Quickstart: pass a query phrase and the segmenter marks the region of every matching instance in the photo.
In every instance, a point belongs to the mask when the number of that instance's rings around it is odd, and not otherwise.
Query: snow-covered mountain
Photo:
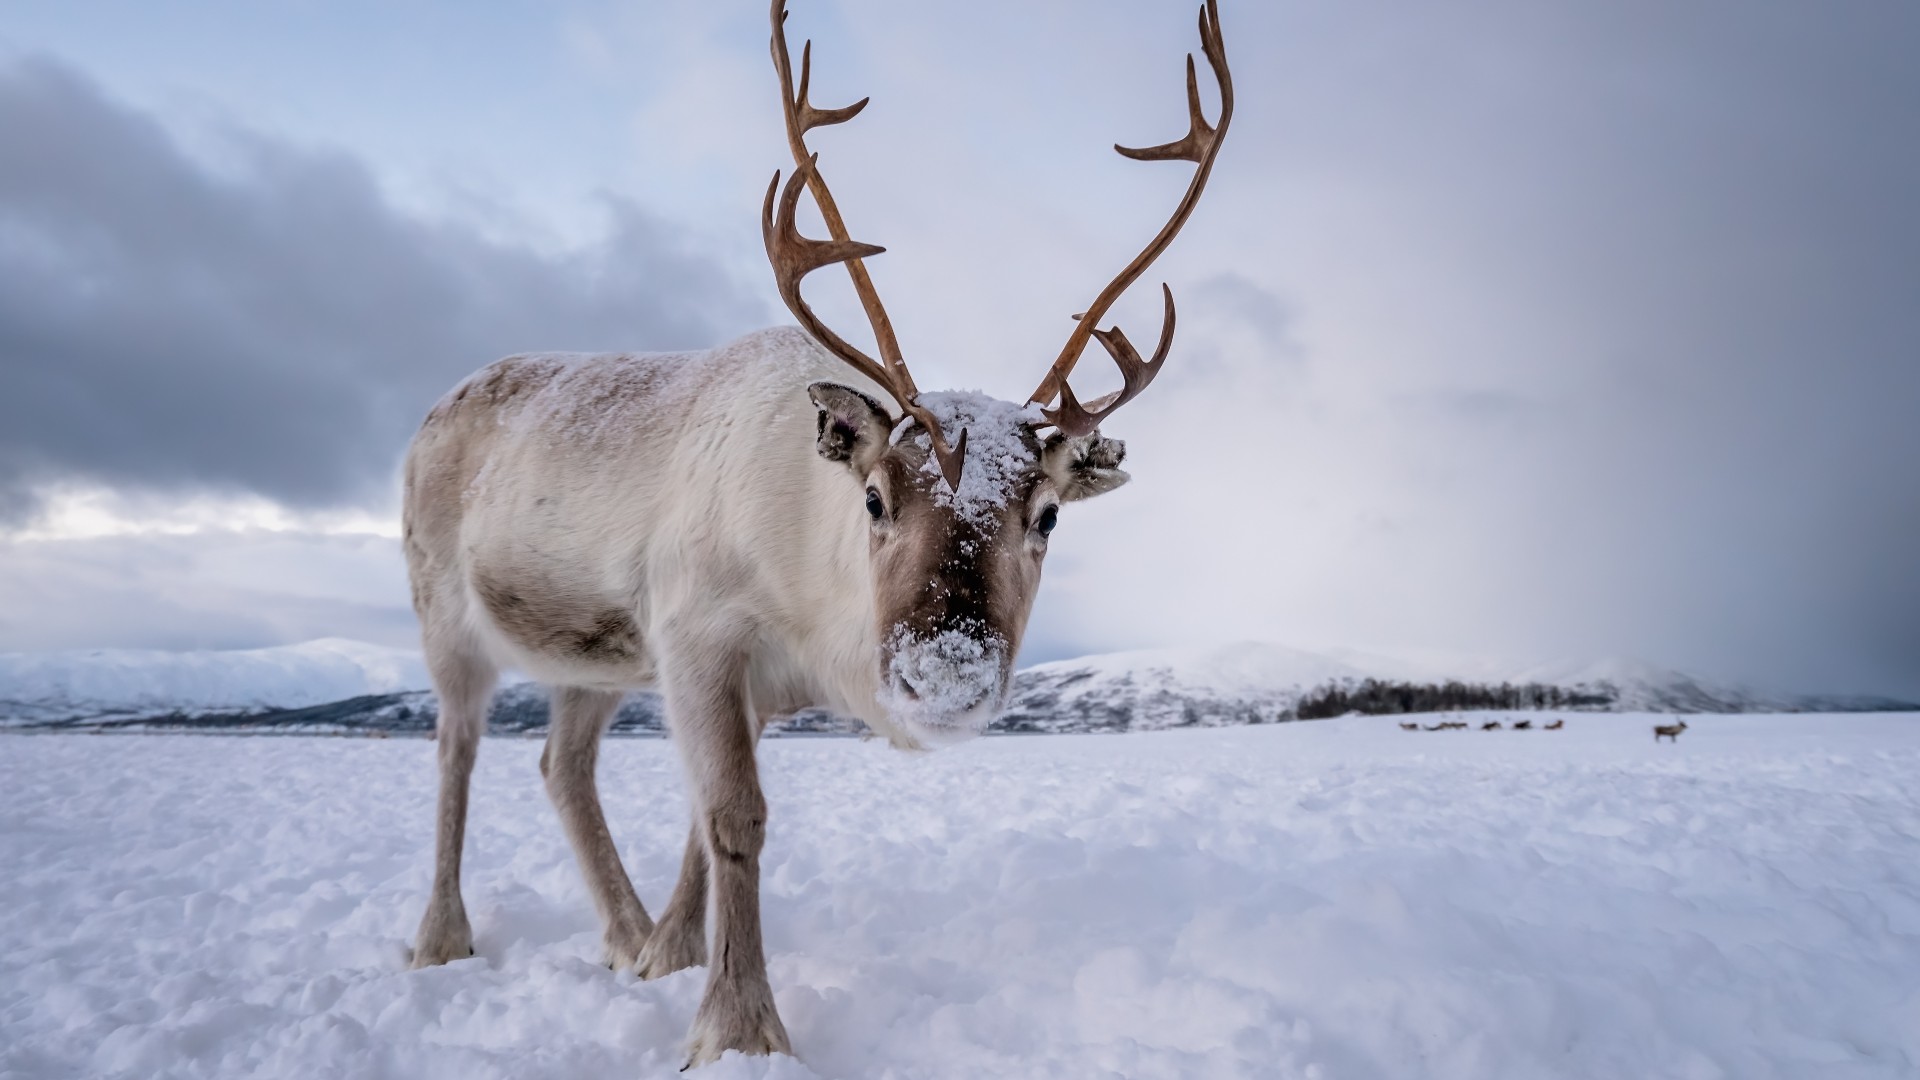
[[[1125,652],[1038,665],[1020,673],[1015,700],[999,726],[1016,731],[1133,730],[1270,722],[1291,719],[1304,700],[1331,689],[1359,691],[1368,680],[1421,687],[1458,683],[1497,690],[1504,686],[1557,688],[1586,707],[1613,711],[1715,713],[1822,711],[1872,711],[1914,707],[1909,703],[1869,697],[1787,695],[1710,682],[1685,673],[1626,658],[1515,667],[1479,662],[1421,663],[1352,653],[1336,657],[1261,643],[1245,642],[1216,648]]]
[[[1317,687],[1363,680],[1369,673],[1330,657],[1269,644],[1244,642],[1221,647],[1123,652],[1036,665],[1019,673],[1013,702],[997,726],[1005,730],[1026,732],[1151,730],[1187,726],[1217,726],[1284,721],[1301,698]]]
[[[1699,679],[1687,674],[1634,659],[1616,657],[1594,662],[1563,662],[1522,669],[1511,678],[1513,682],[1543,684],[1590,692],[1610,698],[1615,710],[1681,713],[1786,712],[1818,709],[1827,702],[1804,696],[1776,694]]]
[[[296,645],[246,650],[194,651],[114,650],[0,653],[0,723],[35,724],[88,718],[103,720],[175,714],[190,715],[243,714],[315,706],[346,699],[424,689],[430,684],[419,652],[342,639],[322,639]]]
[[[1365,696],[1369,680],[1415,688],[1455,682],[1498,690],[1503,684],[1557,688],[1589,708],[1660,712],[1848,711],[1915,706],[1881,699],[1792,697],[1712,684],[1675,671],[1625,659],[1508,670],[1480,663],[1416,664],[1355,654],[1338,657],[1246,641],[1218,647],[1116,653],[1036,665],[1019,673],[1012,703],[995,730],[1010,732],[1118,731],[1266,723],[1294,719],[1303,703],[1336,691]],[[0,654],[0,727],[193,727],[320,731],[426,732],[434,725],[435,705],[418,652],[329,638],[294,646],[240,651],[173,652],[116,650]],[[547,725],[545,689],[529,683],[509,683],[497,697],[490,723],[495,731],[531,732]],[[635,693],[622,708],[615,730],[635,735],[661,731],[662,713],[657,696]],[[786,733],[851,733],[858,725],[819,713],[806,713],[781,725]]]

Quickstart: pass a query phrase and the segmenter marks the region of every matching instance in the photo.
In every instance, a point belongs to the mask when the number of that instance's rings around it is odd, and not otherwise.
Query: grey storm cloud
[[[0,67],[0,521],[31,511],[37,485],[75,479],[124,489],[246,491],[302,507],[366,502],[385,490],[407,436],[431,402],[467,371],[515,350],[697,347],[762,321],[763,307],[680,233],[627,204],[609,203],[613,227],[599,245],[557,257],[491,241],[470,228],[418,221],[391,207],[364,166],[350,158],[239,135],[219,169],[190,156],[155,120],[109,100],[84,78],[49,60],[29,60]]]

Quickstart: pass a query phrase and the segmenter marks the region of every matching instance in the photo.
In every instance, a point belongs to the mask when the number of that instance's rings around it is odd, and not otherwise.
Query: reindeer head
[[[885,249],[852,240],[804,136],[810,128],[849,121],[868,103],[822,111],[809,103],[810,41],[804,49],[797,90],[784,34],[785,1],[771,0],[772,48],[795,170],[783,189],[777,171],[763,204],[763,235],[780,295],[801,324],[820,344],[892,396],[900,415],[857,388],[817,382],[808,391],[819,412],[817,447],[822,456],[845,465],[859,483],[847,512],[864,514],[869,532],[883,704],[923,744],[940,745],[981,732],[1002,708],[1059,506],[1124,484],[1123,443],[1100,436],[1097,425],[1147,387],[1166,360],[1176,323],[1172,293],[1163,285],[1165,312],[1158,348],[1144,361],[1118,327],[1097,327],[1114,302],[1170,244],[1197,204],[1232,116],[1233,96],[1214,0],[1208,0],[1198,16],[1202,47],[1218,83],[1222,110],[1216,126],[1204,118],[1192,55],[1185,63],[1191,130],[1176,142],[1143,149],[1114,148],[1136,160],[1185,160],[1199,166],[1169,222],[1076,319],[1067,343],[1023,407],[977,394],[922,393],[915,386],[883,306],[861,261]],[[836,262],[845,264],[871,325],[881,359],[870,357],[822,323],[799,293],[805,274]],[[1120,368],[1122,388],[1083,406],[1066,379],[1091,339],[1099,341]],[[802,191],[810,191],[832,238],[818,241],[800,235],[794,219]]]
[[[1036,431],[1033,410],[976,394],[922,393],[918,399],[943,427],[968,431],[966,463],[957,487],[949,485],[933,452],[931,433],[911,417],[896,419],[878,400],[852,387],[815,382],[808,391],[819,412],[817,450],[822,457],[844,464],[850,478],[845,514],[858,516],[867,527],[882,703],[921,744],[936,746],[980,733],[1001,710],[1011,687],[1011,676],[1061,505],[1112,490],[1129,479],[1120,467],[1125,445],[1095,433],[1077,437]]]

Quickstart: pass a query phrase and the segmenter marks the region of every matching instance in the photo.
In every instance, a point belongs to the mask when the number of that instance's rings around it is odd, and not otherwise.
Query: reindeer
[[[1671,725],[1656,725],[1653,729],[1656,743],[1663,737],[1677,743],[1677,736],[1689,727],[1684,720]]]
[[[1533,726],[1532,720],[1520,720],[1512,724],[1512,729],[1518,731],[1530,730]]]
[[[1420,725],[1415,722],[1400,722],[1398,726],[1402,731],[1416,731],[1420,730]]]
[[[515,356],[478,371],[434,406],[412,444],[405,467],[404,545],[430,673],[439,699],[439,785],[434,882],[411,956],[416,968],[471,955],[474,945],[458,884],[470,777],[498,670],[513,665],[552,688],[552,722],[540,768],[603,923],[606,962],[650,980],[713,959],[689,1038],[689,1066],[713,1061],[726,1051],[791,1053],[766,974],[759,908],[759,863],[769,813],[756,770],[756,743],[769,717],[814,705],[853,715],[900,748],[937,748],[979,735],[1003,708],[1050,540],[1065,506],[1124,485],[1124,444],[1100,433],[1100,424],[1146,389],[1165,364],[1175,325],[1170,289],[1157,350],[1144,361],[1120,329],[1098,323],[1171,242],[1195,209],[1232,118],[1233,92],[1214,0],[1200,10],[1200,41],[1221,95],[1218,124],[1207,123],[1188,55],[1189,133],[1171,144],[1119,151],[1131,159],[1189,161],[1198,167],[1170,220],[1080,314],[1066,344],[1025,404],[917,389],[863,261],[884,249],[852,240],[805,138],[811,128],[850,121],[866,104],[822,110],[809,103],[810,41],[803,50],[796,91],[784,31],[784,0],[771,2],[772,48],[794,169],[783,187],[776,172],[762,207],[763,237],[779,293],[801,327],[761,331],[709,351],[669,355]],[[611,840],[595,784],[597,747],[625,690],[659,687],[692,796],[693,822],[678,879],[657,923],[642,905]],[[876,360],[821,323],[800,293],[807,273],[839,262],[847,268],[878,343]],[[1082,404],[1066,381],[1090,341],[1099,341],[1121,370],[1121,390]],[[831,239],[802,237],[794,221],[801,192],[811,192]],[[710,896],[716,922],[710,954],[704,927]]]
[[[1502,729],[1502,724],[1498,720],[1485,722],[1481,726],[1482,731],[1497,731]]]
[[[1561,730],[1565,725],[1564,717],[1543,725],[1543,730],[1552,731]]]
[[[1443,722],[1424,726],[1423,730],[1428,731],[1435,731],[1446,730],[1449,726],[1446,722]]]

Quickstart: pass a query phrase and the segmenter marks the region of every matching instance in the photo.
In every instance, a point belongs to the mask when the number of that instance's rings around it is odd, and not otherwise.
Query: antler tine
[[[950,447],[934,414],[917,403],[918,391],[900,349],[891,324],[862,260],[885,249],[851,240],[837,206],[819,170],[816,156],[805,147],[804,133],[816,127],[842,123],[859,114],[868,103],[867,97],[839,109],[817,109],[808,99],[811,70],[811,41],[804,42],[798,88],[794,83],[784,27],[787,16],[784,0],[772,0],[770,50],[781,83],[783,112],[795,170],[775,202],[781,179],[777,171],[763,204],[763,236],[781,297],[810,334],[851,366],[889,391],[906,414],[914,418],[929,434],[932,453],[951,489],[958,491],[967,440],[965,429]],[[881,359],[876,361],[824,325],[800,296],[800,281],[809,271],[837,262],[844,263],[872,328]],[[794,219],[801,189],[810,191],[832,239],[820,242],[800,235]]]
[[[1182,160],[1198,163],[1215,138],[1215,129],[1206,121],[1198,89],[1196,68],[1193,57],[1189,52],[1186,57],[1186,83],[1190,112],[1190,129],[1187,135],[1176,141],[1145,148],[1130,148],[1116,143],[1113,148],[1123,156],[1139,161]]]
[[[880,246],[839,239],[820,241],[800,235],[795,218],[799,196],[816,167],[811,157],[793,173],[782,190],[779,171],[774,174],[763,203],[763,238],[780,296],[804,327],[830,350],[859,371],[896,394],[899,388],[886,368],[822,323],[801,295],[800,282],[805,275],[820,267],[885,252]]]
[[[1146,389],[1160,371],[1170,349],[1176,320],[1175,306],[1170,288],[1163,283],[1164,311],[1162,332],[1152,359],[1143,361],[1125,334],[1117,326],[1107,331],[1093,330],[1090,334],[1104,346],[1121,371],[1123,384],[1121,389],[1084,406],[1075,397],[1068,382],[1061,382],[1059,405],[1042,411],[1043,417],[1063,434],[1073,438],[1090,434],[1112,413]]]
[[[1206,121],[1198,87],[1196,68],[1192,54],[1186,54],[1186,86],[1190,116],[1190,129],[1187,135],[1177,141],[1146,148],[1130,148],[1115,144],[1115,151],[1133,160],[1185,160],[1200,164],[1220,139],[1220,131]],[[1220,128],[1224,128],[1229,120],[1232,108],[1231,78],[1226,66],[1223,43],[1219,30],[1215,0],[1210,0],[1199,12],[1199,30],[1203,51],[1220,84],[1222,99],[1222,116]]]
[[[1171,218],[1149,244],[1106,286],[1082,315],[1058,358],[1028,400],[1042,406],[1047,421],[1069,435],[1086,434],[1122,404],[1136,396],[1156,375],[1170,345],[1173,329],[1173,307],[1170,290],[1166,290],[1166,313],[1155,360],[1142,363],[1120,330],[1099,331],[1098,322],[1118,299],[1168,247],[1192,213],[1209,178],[1233,113],[1233,88],[1219,23],[1217,0],[1207,0],[1197,16],[1202,48],[1218,84],[1221,105],[1218,125],[1207,123],[1199,94],[1196,67],[1191,52],[1186,56],[1186,86],[1190,117],[1189,133],[1174,142],[1144,148],[1114,147],[1120,154],[1134,160],[1182,160],[1199,166]],[[1091,408],[1080,405],[1067,386],[1067,379],[1091,339],[1099,339],[1121,369],[1123,384],[1121,391],[1098,400]],[[1059,397],[1058,409],[1043,408]]]
[[[798,118],[798,126],[801,134],[816,127],[838,124],[853,119],[869,104],[870,98],[863,98],[849,106],[836,109],[820,109],[812,105],[808,99],[808,89],[810,81],[810,57],[811,43],[810,39],[803,43],[803,51],[801,71],[795,103]]]

